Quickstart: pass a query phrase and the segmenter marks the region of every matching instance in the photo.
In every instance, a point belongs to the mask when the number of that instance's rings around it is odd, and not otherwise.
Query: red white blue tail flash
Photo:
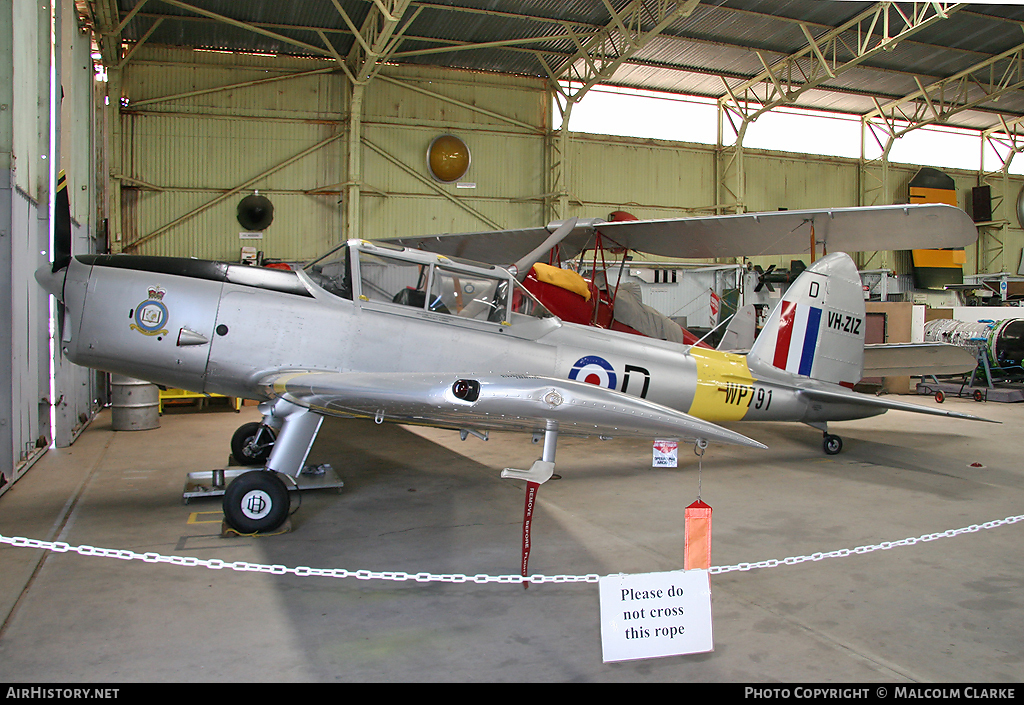
[[[811,376],[815,350],[817,345],[823,309],[799,304],[792,301],[783,301],[773,361],[775,367],[805,376]]]

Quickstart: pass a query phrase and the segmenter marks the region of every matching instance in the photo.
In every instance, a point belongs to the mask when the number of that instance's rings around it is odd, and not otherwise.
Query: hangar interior
[[[909,203],[922,165],[890,161],[892,145],[917,130],[944,125],[977,136],[979,168],[941,168],[955,204],[972,214],[980,236],[960,261],[964,292],[992,287],[998,304],[1014,297],[1024,238],[1020,196],[1024,178],[1011,170],[1024,138],[1024,8],[998,4],[720,0],[438,0],[313,0],[297,3],[154,0],[1,0],[0,217],[3,364],[11,373],[0,387],[0,533],[215,556],[222,545],[208,529],[180,532],[180,486],[191,465],[220,465],[238,416],[220,410],[168,411],[159,430],[122,433],[110,429],[108,375],[70,364],[51,344],[51,302],[32,275],[50,262],[57,171],[67,174],[74,254],[104,253],[301,264],[346,240],[511,229],[626,210],[638,219]],[[716,583],[716,617],[726,623],[717,654],[607,667],[595,656],[593,606],[574,586],[540,586],[551,598],[522,604],[438,585],[423,589],[435,619],[474,603],[444,628],[412,613],[424,595],[364,585],[326,601],[300,584],[248,586],[248,575],[217,575],[268,615],[272,637],[255,645],[230,642],[231,622],[246,623],[245,607],[219,596],[210,645],[189,649],[190,601],[205,599],[196,584],[174,593],[175,577],[127,571],[110,592],[134,617],[121,632],[92,627],[120,619],[113,604],[86,620],[46,606],[68,598],[60,582],[104,583],[103,566],[77,573],[75,559],[4,546],[3,677],[9,679],[677,680],[1019,680],[1020,576],[1013,572],[1012,526],[991,544],[912,559],[906,580],[920,586],[938,572],[955,576],[886,628],[885,600],[907,610],[900,577],[878,578],[878,567],[842,567],[793,587],[782,574],[766,575],[753,587],[732,574]],[[908,420],[905,435],[878,419],[856,422],[846,459],[821,459],[814,444],[764,423],[757,429],[781,449],[760,476],[737,449],[708,458],[703,482],[713,487],[715,462],[723,466],[721,555],[735,563],[897,538],[987,521],[1018,513],[1023,479],[1004,436],[1021,412],[949,400],[1004,425]],[[309,497],[304,535],[347,547],[318,553],[296,534],[234,545],[236,559],[271,564],[373,562],[381,542],[397,563],[436,558],[435,572],[464,572],[462,556],[516,554],[518,495],[488,480],[510,455],[534,453],[512,440],[461,446],[437,432],[370,428],[345,425],[311,457],[340,466],[336,454],[359,459],[340,498]],[[629,466],[650,447],[618,440],[591,490],[557,487],[545,511],[561,527],[536,568],[551,573],[668,570],[681,549],[681,511],[696,483],[688,472],[683,492],[665,475],[632,489]],[[658,91],[717,100],[718,144],[689,142],[687,124],[670,140],[570,132],[569,117],[599,85]],[[747,130],[761,115],[786,107],[856,116],[862,125],[860,159],[755,149],[743,144]],[[752,288],[766,268],[785,269],[804,255],[668,263],[636,253],[637,278],[673,267],[685,272],[737,272],[734,288]],[[914,275],[910,251],[851,252],[867,285]],[[459,137],[472,157],[454,180],[431,175],[427,154],[436,137]],[[903,285],[890,302],[948,305],[955,294]],[[450,512],[439,538],[420,532],[406,545],[389,537],[398,527],[430,525],[435,512]],[[47,645],[29,635],[61,631],[72,623],[98,657],[82,660],[68,634]],[[273,218],[245,225],[239,202],[256,194],[271,201]],[[263,658],[283,643],[287,652],[276,673],[239,665],[251,648]],[[168,658],[146,647],[134,659],[102,641],[119,637],[168,645]],[[807,501],[808,516],[789,508],[773,514],[752,499],[759,491],[774,502]],[[573,441],[562,452],[586,475],[589,446]],[[361,488],[365,493],[344,522],[328,512]],[[415,657],[404,646],[430,647],[439,628],[441,655]],[[115,508],[119,497],[153,512],[146,520]],[[889,491],[929,526],[885,503]],[[651,508],[669,492],[674,519]],[[330,637],[356,611],[351,637]],[[403,506],[398,489],[430,500]],[[328,653],[307,644],[310,633],[336,650]],[[475,499],[475,510],[451,498],[461,490]],[[492,643],[498,668],[490,670],[482,653]],[[72,517],[92,535],[72,539]]]

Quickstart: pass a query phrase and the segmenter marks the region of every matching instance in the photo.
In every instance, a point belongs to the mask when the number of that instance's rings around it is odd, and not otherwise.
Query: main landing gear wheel
[[[228,525],[240,533],[247,534],[273,531],[282,525],[288,517],[290,503],[288,491],[283,481],[272,471],[256,470],[242,474],[227,486],[223,499],[223,512]]]
[[[270,427],[258,422],[251,422],[242,425],[234,433],[231,440],[231,447],[232,455],[239,464],[246,466],[263,466],[269,458],[275,441],[274,431]]]
[[[825,434],[824,436],[823,443],[824,453],[831,455],[835,455],[841,452],[843,443],[841,438],[835,435]]]

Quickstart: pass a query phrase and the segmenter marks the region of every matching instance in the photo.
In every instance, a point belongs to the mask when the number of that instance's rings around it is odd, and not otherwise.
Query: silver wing
[[[262,378],[258,385],[269,398],[281,398],[325,416],[370,418],[387,422],[428,425],[442,428],[519,431],[532,432],[544,429],[546,421],[557,421],[559,434],[576,436],[649,437],[667,436],[684,440],[703,440],[761,448],[766,446],[733,431],[643,399],[593,385],[569,380],[524,375],[480,376],[437,373],[344,373],[305,371],[282,371]]]
[[[913,204],[872,207],[859,207],[675,218],[670,219],[605,222],[598,220],[580,221],[561,243],[563,258],[570,258],[592,244],[597,230],[614,245],[649,254],[678,258],[704,258],[773,255],[796,255],[810,252],[811,225],[819,251],[823,243],[826,250],[848,252],[905,249],[965,247],[975,242],[978,235],[974,223],[963,210],[944,204]],[[561,223],[556,222],[544,227],[418,237],[385,238],[396,244],[498,265],[508,265],[541,244]]]

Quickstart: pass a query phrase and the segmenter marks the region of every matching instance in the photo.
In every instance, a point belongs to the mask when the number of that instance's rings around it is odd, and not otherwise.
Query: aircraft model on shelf
[[[59,350],[71,362],[172,387],[260,400],[263,423],[240,427],[231,443],[237,455],[261,467],[238,476],[224,491],[226,522],[242,533],[274,530],[288,517],[288,490],[281,477],[297,479],[326,415],[447,428],[486,438],[489,430],[522,431],[543,439],[543,455],[527,470],[507,469],[502,475],[539,484],[553,476],[557,436],[679,438],[703,448],[713,441],[762,449],[766,446],[718,424],[742,420],[800,421],[823,431],[826,453],[840,452],[841,440],[828,432],[828,422],[872,416],[893,409],[971,419],[976,417],[853,392],[849,387],[862,378],[865,303],[857,270],[849,256],[838,251],[816,260],[794,283],[747,355],[738,355],[561,321],[524,288],[519,277],[558,240],[570,249],[579,224],[569,221],[535,242],[497,245],[492,253],[529,251],[509,268],[462,259],[455,250],[431,252],[378,241],[352,240],[296,272],[193,259],[120,255],[71,255],[69,222],[56,228],[54,264],[35,273],[39,283],[60,302]],[[702,239],[699,257],[771,250],[802,216],[792,213],[717,217],[706,225],[651,220],[655,241]],[[927,234],[930,242],[963,246],[977,234],[963,212],[902,207],[875,210],[889,246]],[[817,228],[842,236],[848,211],[823,212]],[[614,232],[634,248],[642,220]],[[472,256],[485,254],[477,242],[465,240]],[[58,194],[58,209],[67,209],[66,186]],[[863,211],[852,220],[871,232]],[[848,248],[854,241],[837,237]]]

